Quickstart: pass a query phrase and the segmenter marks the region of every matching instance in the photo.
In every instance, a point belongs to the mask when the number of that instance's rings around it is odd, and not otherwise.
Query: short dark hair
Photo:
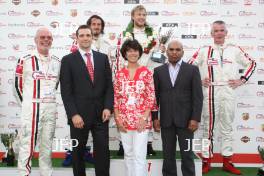
[[[92,15],[87,21],[86,23],[90,28],[92,21],[93,18],[98,19],[101,21],[102,29],[101,30],[101,34],[104,34],[104,30],[105,24],[104,20],[102,19],[103,18],[97,15]]]
[[[78,37],[79,31],[81,29],[89,29],[91,31],[90,27],[87,25],[80,25],[76,31],[76,37]]]
[[[126,55],[126,54],[129,49],[133,49],[137,51],[139,51],[139,59],[142,56],[143,52],[143,51],[142,47],[138,41],[134,39],[135,40],[127,39],[123,44],[121,48],[121,54],[124,59],[127,60]]]
[[[218,21],[214,21],[213,24],[216,24],[223,25],[221,24],[225,25],[225,22],[221,20],[216,20]]]

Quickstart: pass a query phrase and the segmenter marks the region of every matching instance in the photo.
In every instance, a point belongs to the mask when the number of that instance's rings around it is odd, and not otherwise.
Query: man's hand
[[[211,85],[211,83],[210,79],[206,77],[206,78],[202,80],[202,85],[207,88]]]
[[[105,121],[106,123],[107,119],[108,121],[111,115],[111,111],[107,109],[104,109],[102,115],[102,119],[104,123]]]
[[[188,129],[193,132],[195,132],[198,128],[198,122],[194,120],[190,120],[188,125]]]
[[[82,117],[78,114],[77,114],[73,116],[72,119],[73,124],[75,128],[83,129],[82,128],[84,127],[84,123]]]
[[[160,120],[156,119],[153,121],[153,127],[155,132],[160,132]]]
[[[228,83],[231,88],[234,89],[244,84],[246,82],[240,79],[236,79],[238,80],[229,80]]]

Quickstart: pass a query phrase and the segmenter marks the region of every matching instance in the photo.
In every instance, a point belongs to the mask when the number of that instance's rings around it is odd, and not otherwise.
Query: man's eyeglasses
[[[42,40],[49,39],[47,40],[52,40],[52,36],[40,36],[38,37]]]
[[[180,48],[170,48],[167,50],[172,51],[182,51],[182,49]]]

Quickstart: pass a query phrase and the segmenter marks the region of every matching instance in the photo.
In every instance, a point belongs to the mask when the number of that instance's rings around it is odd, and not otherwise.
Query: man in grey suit
[[[203,95],[200,75],[198,67],[186,63],[181,60],[184,53],[182,44],[174,39],[169,44],[167,48],[168,63],[165,64],[154,69],[154,80],[157,103],[160,108],[160,119],[159,121],[157,112],[152,114],[154,121],[154,130],[159,131],[161,126],[161,133],[163,149],[163,156],[164,158],[162,171],[164,176],[177,176],[176,161],[175,159],[177,136],[179,141],[180,151],[182,159],[182,163],[181,167],[183,176],[195,176],[195,169],[192,149],[186,151],[189,147],[189,141],[192,141],[194,133],[197,129],[200,121],[203,101]]]

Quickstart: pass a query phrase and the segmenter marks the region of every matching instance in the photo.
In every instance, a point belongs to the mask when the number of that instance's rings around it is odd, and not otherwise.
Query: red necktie
[[[87,64],[86,64],[88,72],[89,72],[90,77],[93,83],[94,79],[94,71],[93,66],[91,60],[91,54],[89,53],[84,54],[86,55],[87,60]]]

